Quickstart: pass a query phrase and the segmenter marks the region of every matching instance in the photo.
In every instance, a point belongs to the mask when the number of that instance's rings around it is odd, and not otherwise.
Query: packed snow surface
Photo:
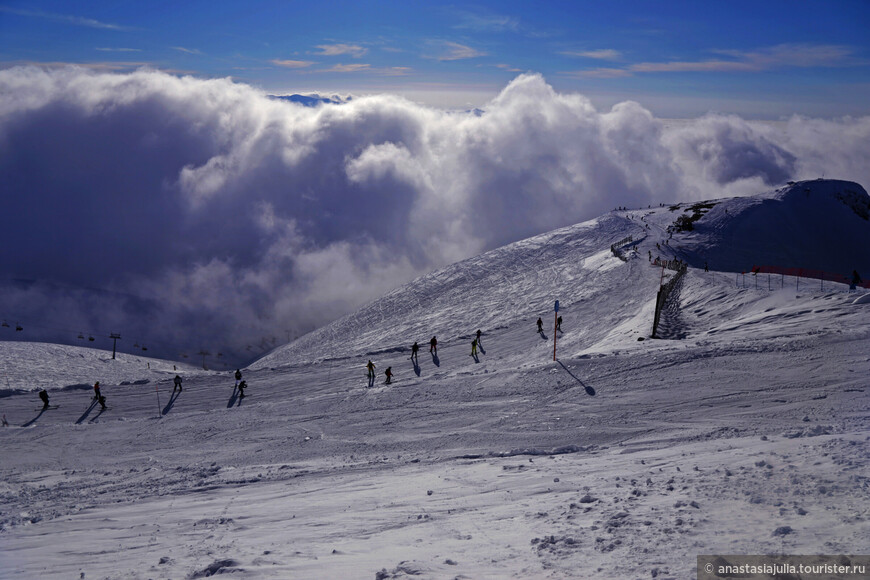
[[[10,389],[0,402],[10,427],[0,429],[4,460],[0,466],[0,577],[20,578],[200,578],[223,573],[243,578],[693,578],[698,553],[868,553],[870,549],[870,429],[870,303],[843,284],[739,273],[752,267],[753,248],[731,239],[729,232],[749,232],[757,240],[782,239],[818,258],[837,253],[836,261],[808,264],[767,244],[756,248],[763,261],[838,271],[870,271],[867,249],[842,242],[866,237],[870,224],[859,212],[868,195],[854,183],[802,182],[757,198],[716,200],[701,213],[689,205],[624,210],[504,247],[421,278],[242,369],[248,388],[241,399],[231,373],[179,367],[184,391],[172,394],[173,363],[125,360],[94,350],[89,363],[73,348],[0,343]],[[664,310],[658,339],[649,339],[657,287],[672,272],[650,264],[650,257],[687,259],[691,266]],[[798,231],[785,215],[804,215],[806,199],[814,200],[821,227]],[[110,408],[101,412],[86,389],[68,387],[100,379]],[[43,411],[32,386],[47,386],[54,408]],[[697,214],[692,231],[669,229],[679,216]],[[558,298],[563,331],[554,333],[553,305]],[[480,354],[471,357],[471,340],[481,328]],[[378,377],[369,385],[364,367],[371,359]],[[385,368],[392,367],[393,384],[383,384]],[[438,336],[437,354],[429,352],[430,337]],[[411,360],[412,342],[420,343],[419,358]],[[631,236],[616,252],[610,245]]]

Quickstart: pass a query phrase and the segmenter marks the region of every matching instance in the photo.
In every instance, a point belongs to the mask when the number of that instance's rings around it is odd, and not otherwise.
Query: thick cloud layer
[[[61,340],[71,331],[114,332],[152,344],[152,353],[172,357],[205,349],[237,362],[322,324],[431,269],[523,237],[593,217],[619,205],[634,207],[681,200],[753,193],[789,180],[825,175],[870,184],[870,118],[833,120],[795,118],[776,126],[716,114],[678,124],[662,122],[637,103],[625,102],[599,113],[583,95],[556,93],[539,75],[520,75],[478,115],[434,110],[388,95],[357,98],[343,104],[305,107],[226,80],[198,80],[145,70],[130,74],[98,74],[76,69],[15,68],[0,72],[0,179],[4,278],[37,282],[6,284],[1,317],[28,322],[34,336]]]

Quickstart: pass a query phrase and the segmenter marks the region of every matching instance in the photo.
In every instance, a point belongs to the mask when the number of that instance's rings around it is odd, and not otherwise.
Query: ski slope
[[[691,205],[616,211],[592,221],[531,238],[434,272],[383,297],[360,310],[275,351],[243,370],[249,396],[239,400],[231,373],[184,369],[184,392],[171,396],[171,372],[98,356],[86,375],[102,374],[110,409],[100,414],[83,389],[49,389],[57,409],[41,412],[35,393],[16,391],[0,400],[10,425],[2,433],[0,551],[4,578],[199,578],[224,572],[240,578],[693,578],[698,553],[866,553],[870,549],[868,451],[870,440],[870,314],[865,296],[839,284],[813,285],[784,278],[780,287],[717,268],[718,257],[728,255],[728,231],[736,231],[759,204],[780,203],[790,212],[798,202],[784,190],[749,199],[718,200],[691,232],[669,233],[668,226]],[[687,259],[710,259],[712,272],[691,266],[663,317],[662,339],[650,339],[656,288],[665,272],[649,263],[648,255]],[[30,380],[74,385],[83,369],[70,365],[70,377],[21,345],[0,350],[6,368],[29,368]],[[852,211],[840,213],[833,226],[847,235],[863,235],[869,223]],[[860,266],[867,252],[819,237],[813,251],[839,251]],[[843,186],[806,181],[823,209]],[[564,321],[553,360],[553,301],[558,298]],[[786,238],[799,233],[771,218],[763,235]],[[630,235],[634,242],[615,258],[609,245]],[[379,377],[368,387],[364,366],[371,358]],[[470,355],[475,330],[483,331],[479,358]],[[392,366],[395,383],[384,386],[382,372]],[[430,336],[438,336],[437,357],[427,351]],[[422,347],[416,364],[409,357],[414,340]],[[537,317],[544,319],[544,333],[534,331]]]

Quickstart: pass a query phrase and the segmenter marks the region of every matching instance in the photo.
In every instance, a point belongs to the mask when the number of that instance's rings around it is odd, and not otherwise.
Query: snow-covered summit
[[[682,257],[695,267],[703,267],[706,260],[713,269],[724,271],[748,271],[754,264],[820,270],[847,275],[855,268],[860,272],[870,272],[870,203],[870,197],[861,185],[848,181],[820,179],[793,183],[773,191],[749,197],[673,206],[674,213],[696,218],[692,231],[685,231],[680,237]]]

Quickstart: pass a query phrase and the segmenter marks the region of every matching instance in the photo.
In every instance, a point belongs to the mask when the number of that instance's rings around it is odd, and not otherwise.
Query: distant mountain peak
[[[315,107],[327,104],[344,104],[354,99],[349,95],[344,97],[339,95],[324,96],[316,93],[305,95],[300,94],[282,95],[270,95],[270,98],[278,100],[288,101],[308,107]]]

